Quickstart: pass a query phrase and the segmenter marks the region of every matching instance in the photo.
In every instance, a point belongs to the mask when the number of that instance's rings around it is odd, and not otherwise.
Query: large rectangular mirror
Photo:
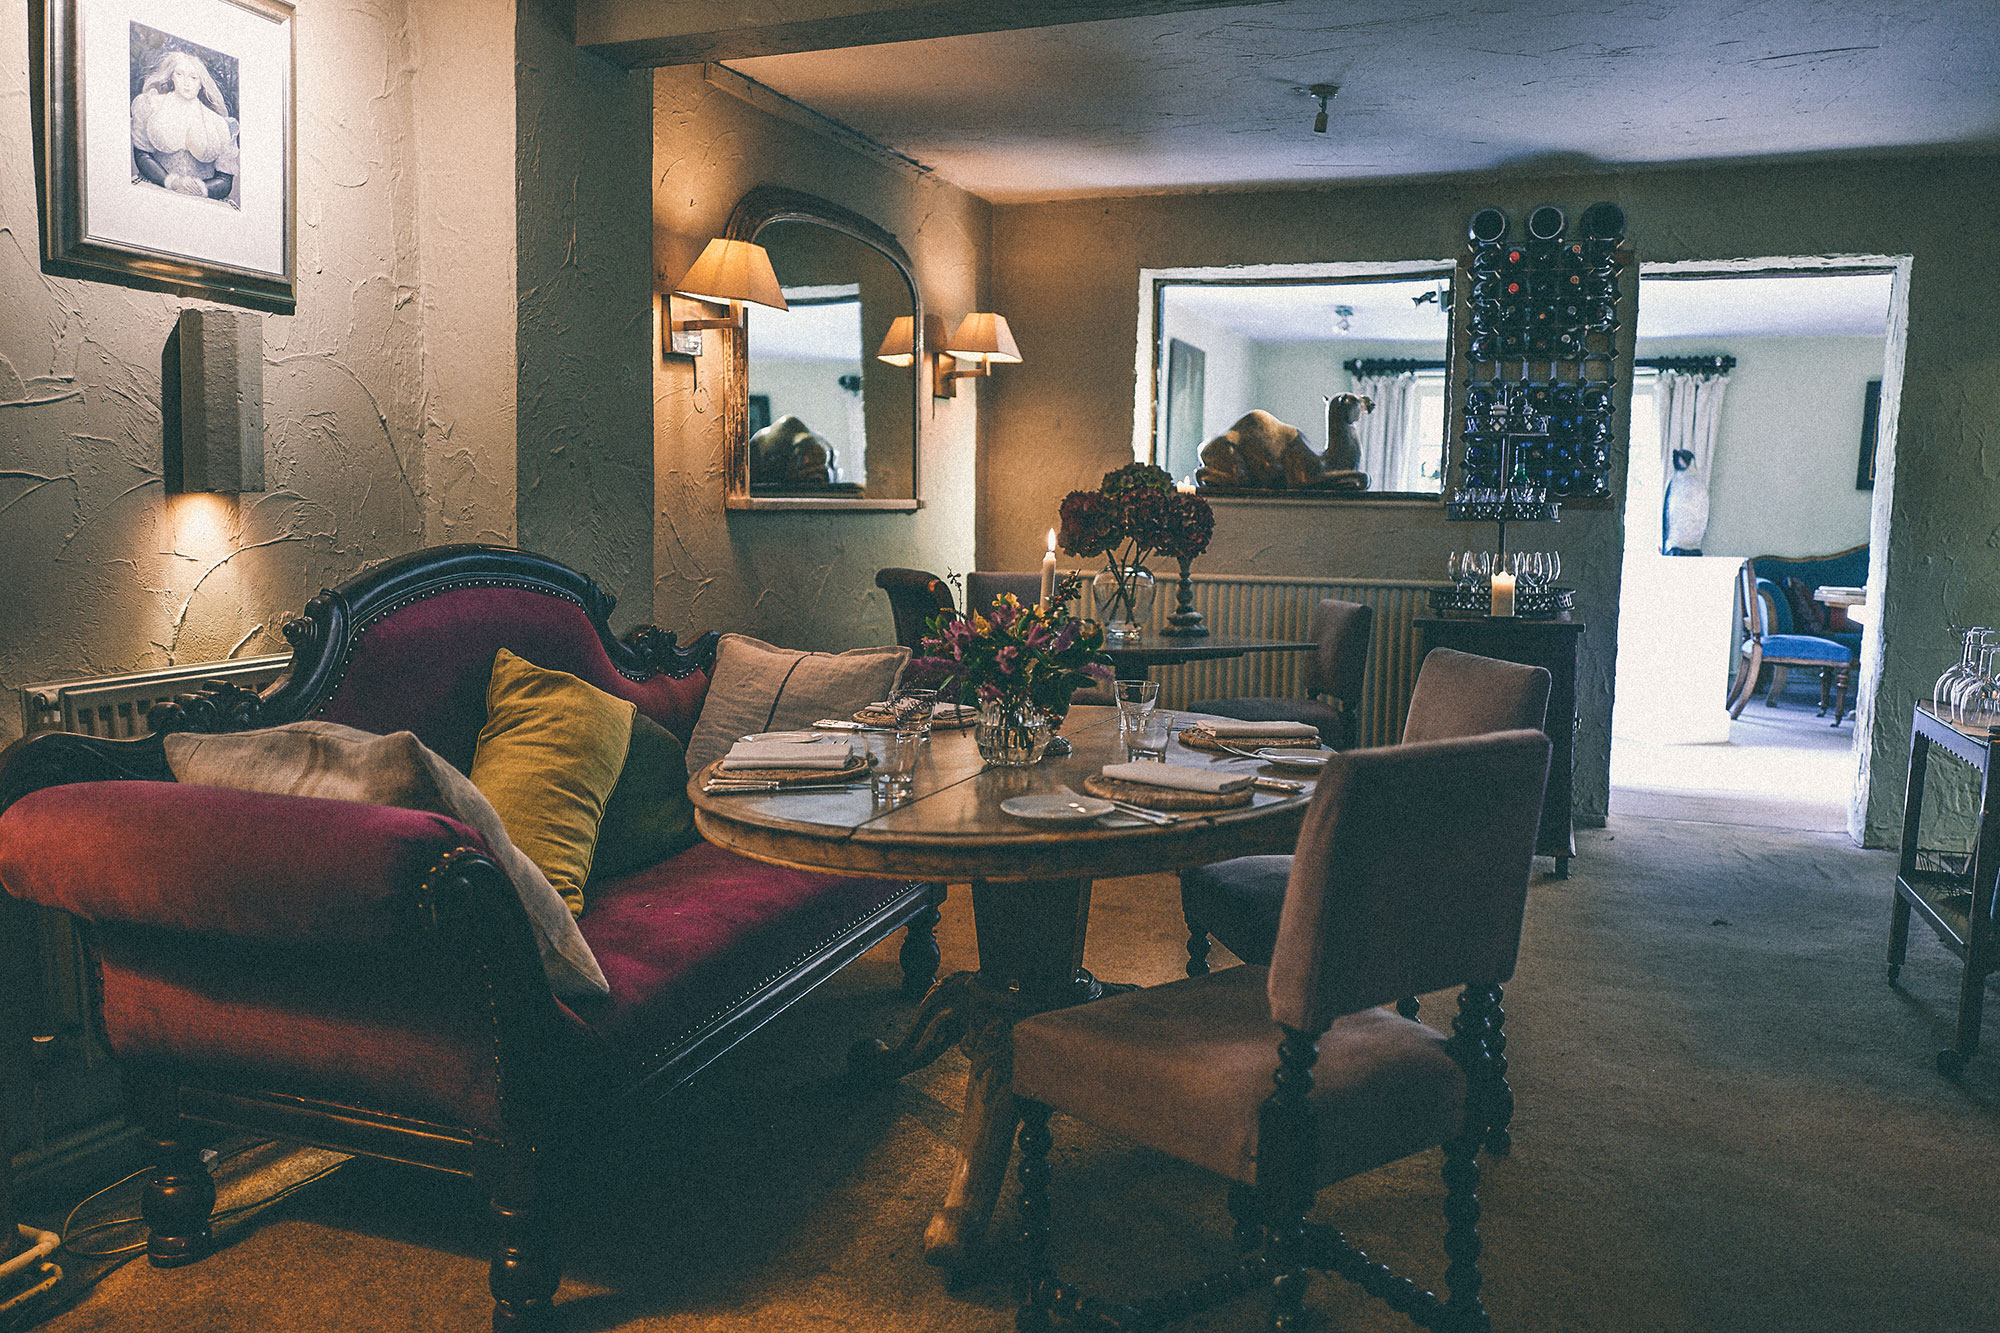
[[[1153,274],[1153,329],[1150,458],[1178,478],[1199,478],[1204,489],[1219,494],[1406,495],[1436,497],[1442,493],[1446,442],[1446,357],[1449,338],[1451,265],[1403,266],[1384,274],[1246,276],[1244,269],[1182,270]],[[1275,420],[1244,423],[1254,411]]]
[[[728,504],[732,508],[830,508],[915,509],[918,505],[917,473],[922,311],[908,257],[890,233],[846,210],[798,191],[759,188],[740,201],[725,234],[764,246],[788,308],[750,307],[733,351],[724,407],[732,450]],[[897,323],[914,344],[896,355],[886,346]]]

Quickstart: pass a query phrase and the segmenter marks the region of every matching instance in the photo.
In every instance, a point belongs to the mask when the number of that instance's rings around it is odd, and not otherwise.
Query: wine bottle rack
[[[1616,375],[1631,254],[1622,245],[1624,214],[1612,204],[1587,208],[1570,236],[1562,210],[1546,205],[1531,211],[1520,239],[1510,239],[1511,224],[1498,209],[1482,209],[1469,226],[1465,274],[1465,372],[1458,397],[1462,420],[1459,485],[1461,492],[1541,492],[1547,502],[1603,500],[1611,497]],[[1466,519],[1501,517],[1460,504],[1450,517]],[[1517,521],[1538,517],[1524,512],[1504,516]]]

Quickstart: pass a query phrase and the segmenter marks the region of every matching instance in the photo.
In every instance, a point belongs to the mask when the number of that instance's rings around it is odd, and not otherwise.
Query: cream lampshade
[[[974,312],[965,316],[943,350],[957,359],[979,361],[983,363],[1020,363],[1022,358],[1005,317],[991,312]]]
[[[946,340],[934,371],[934,397],[954,397],[957,379],[988,376],[992,364],[1019,363],[1023,360],[1005,317],[992,312],[975,312],[966,315],[950,338]],[[969,363],[970,369],[957,369],[958,362]]]
[[[686,295],[715,302],[747,301],[781,310],[788,308],[766,250],[753,242],[718,238],[710,241],[674,290]]]
[[[915,361],[912,316],[898,316],[893,321],[877,353],[879,360],[898,367],[910,367]]]

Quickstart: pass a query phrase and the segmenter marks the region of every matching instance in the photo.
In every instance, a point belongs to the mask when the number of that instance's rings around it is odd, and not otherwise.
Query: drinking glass
[[[1972,635],[1973,651],[1972,655],[1973,663],[1952,687],[1943,713],[1950,721],[1965,721],[1970,696],[1991,672],[1992,643],[1995,637],[1992,631],[1982,629]]]
[[[1130,679],[1114,681],[1113,686],[1114,698],[1118,707],[1121,735],[1129,733],[1135,721],[1155,711],[1160,690],[1159,681]]]
[[[907,798],[913,789],[913,774],[922,737],[914,730],[874,733],[869,739],[871,770],[871,789],[876,799],[891,803]]]
[[[1962,636],[1963,645],[1961,661],[1951,665],[1937,680],[1931,696],[1934,706],[1941,715],[1949,716],[1949,702],[1957,685],[1975,671],[1975,639],[1982,631],[1982,627],[1969,627],[1953,625],[1947,629]]]
[[[1128,759],[1135,761],[1165,762],[1165,754],[1171,734],[1172,714],[1150,711],[1132,719],[1124,731]]]
[[[932,688],[898,688],[889,699],[889,710],[895,720],[896,729],[900,732],[915,732],[920,742],[927,742],[937,700],[937,690]]]

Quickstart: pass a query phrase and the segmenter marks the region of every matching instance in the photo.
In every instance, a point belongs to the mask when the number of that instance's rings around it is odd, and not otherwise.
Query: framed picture
[[[296,228],[293,7],[281,0],[30,0],[32,57],[30,75],[41,220],[42,268],[48,274],[164,291],[283,314],[295,310]]]
[[[1856,486],[1858,490],[1873,490],[1875,481],[1877,441],[1880,411],[1881,380],[1870,380],[1865,388],[1860,450]]]

